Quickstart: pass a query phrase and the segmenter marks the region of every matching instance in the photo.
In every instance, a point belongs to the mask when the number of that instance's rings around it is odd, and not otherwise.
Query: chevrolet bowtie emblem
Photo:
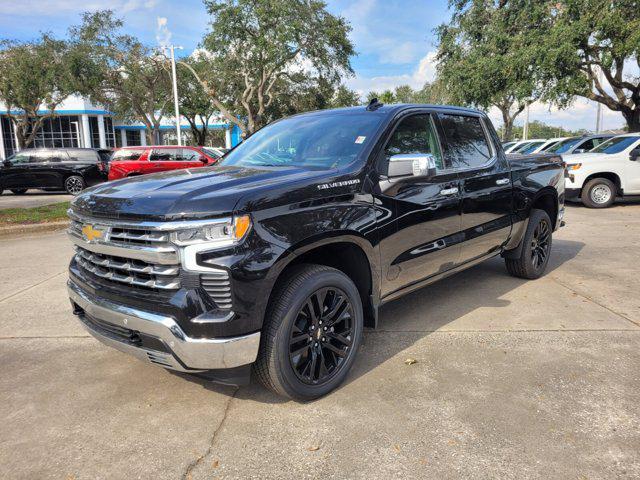
[[[90,242],[100,239],[102,239],[104,234],[104,230],[96,229],[93,225],[87,224],[82,227],[82,232],[86,240]]]

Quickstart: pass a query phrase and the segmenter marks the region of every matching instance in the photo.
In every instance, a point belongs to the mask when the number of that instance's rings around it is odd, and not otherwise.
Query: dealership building
[[[55,109],[56,115],[44,121],[35,139],[33,147],[59,148],[66,147],[97,148],[108,148],[146,145],[146,127],[140,123],[128,123],[121,121],[112,113],[82,97],[71,96]],[[0,160],[8,158],[17,151],[17,138],[6,108],[0,102]],[[207,129],[224,131],[224,147],[230,148],[240,142],[240,132],[237,126],[231,126],[220,117],[208,124]],[[160,128],[161,135],[160,144],[176,144],[176,125],[172,118],[167,118],[162,121]],[[181,131],[186,133],[191,129],[185,120],[181,120]],[[47,114],[48,110],[42,110],[40,114]]]

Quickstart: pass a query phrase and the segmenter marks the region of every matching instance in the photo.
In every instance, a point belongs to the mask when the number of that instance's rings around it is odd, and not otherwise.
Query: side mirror
[[[575,149],[573,153],[579,154],[580,153],[584,153],[588,150],[581,148]]]
[[[412,176],[415,177],[433,177],[436,173],[436,164],[435,157],[430,154],[400,154],[392,156],[389,160],[388,176],[392,178]]]
[[[199,159],[202,163],[207,164],[208,164],[208,158],[205,156],[200,156]]]
[[[638,158],[640,158],[640,148],[636,148],[630,152],[629,159],[632,161],[638,161]]]

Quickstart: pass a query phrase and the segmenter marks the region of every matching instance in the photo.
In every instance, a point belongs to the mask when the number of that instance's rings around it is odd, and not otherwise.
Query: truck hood
[[[318,192],[317,188],[307,188],[316,184],[319,178],[326,178],[331,172],[310,170],[292,167],[288,168],[276,167],[247,168],[230,166],[215,167],[180,170],[140,176],[102,184],[85,191],[72,201],[72,208],[78,213],[99,217],[112,218],[132,218],[170,220],[184,218],[201,218],[221,216],[231,214],[238,206],[245,211],[250,211],[255,202],[245,202],[239,206],[239,199],[258,196],[265,190],[273,190],[274,185],[285,187],[290,192],[302,189]]]

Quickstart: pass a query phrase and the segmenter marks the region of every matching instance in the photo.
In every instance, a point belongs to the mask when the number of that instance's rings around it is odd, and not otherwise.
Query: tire
[[[542,276],[546,269],[550,255],[552,246],[552,237],[553,229],[549,215],[544,210],[534,209],[531,212],[528,226],[523,239],[523,246],[519,258],[505,258],[505,262],[507,270],[511,275],[519,278],[530,279],[536,279]]]
[[[11,192],[15,195],[22,195],[26,193],[28,189],[24,188],[22,189],[11,189]]]
[[[86,186],[84,179],[81,176],[73,175],[67,178],[64,183],[65,190],[70,194],[74,196],[79,195]]]
[[[258,357],[254,365],[254,373],[265,386],[280,395],[301,401],[313,400],[331,392],[343,382],[354,362],[361,340],[363,328],[363,310],[359,291],[349,277],[340,271],[326,266],[306,264],[294,267],[287,277],[276,286],[265,320]],[[324,308],[317,308],[321,302]]]
[[[589,208],[607,208],[613,205],[617,193],[617,189],[614,183],[608,179],[604,178],[596,178],[587,182],[582,189],[581,196],[582,203]]]

